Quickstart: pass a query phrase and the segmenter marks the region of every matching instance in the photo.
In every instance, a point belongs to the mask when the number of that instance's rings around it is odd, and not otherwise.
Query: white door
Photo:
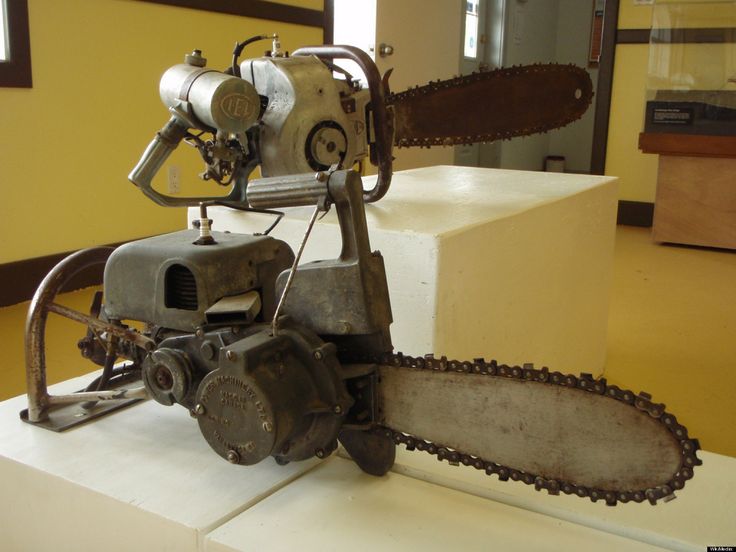
[[[486,0],[463,0],[463,6],[461,36],[461,46],[459,62],[460,73],[464,75],[479,71],[491,70],[491,66],[486,60],[487,56],[488,36],[486,27],[487,13]],[[455,164],[463,166],[479,166],[480,144],[455,146]]]
[[[399,92],[413,86],[426,84],[429,80],[446,79],[460,74],[460,66],[463,20],[465,12],[465,3],[458,0],[375,0],[375,40],[372,45],[366,44],[364,38],[355,39],[371,29],[372,23],[365,12],[373,2],[364,0],[335,0],[335,43],[352,44],[362,48],[369,47],[381,74],[392,68],[394,69],[389,82],[392,91]],[[454,147],[434,147],[429,149],[411,148],[394,149],[394,170],[454,163]],[[381,55],[381,44],[390,47],[391,54]]]

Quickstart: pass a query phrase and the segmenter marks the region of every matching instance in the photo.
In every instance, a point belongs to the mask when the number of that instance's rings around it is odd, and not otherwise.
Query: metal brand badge
[[[221,100],[220,105],[223,113],[228,117],[234,120],[241,120],[249,118],[254,114],[254,105],[245,94],[235,92],[227,95]]]

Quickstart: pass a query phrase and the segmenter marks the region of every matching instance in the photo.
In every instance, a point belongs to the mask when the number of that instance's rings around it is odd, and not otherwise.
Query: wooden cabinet
[[[641,133],[639,140],[639,148],[646,153],[656,153],[660,155],[654,213],[653,236],[654,241],[736,249],[736,136],[708,136],[672,134]]]

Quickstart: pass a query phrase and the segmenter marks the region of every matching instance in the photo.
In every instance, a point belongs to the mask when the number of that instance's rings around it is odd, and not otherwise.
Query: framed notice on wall
[[[591,67],[597,67],[600,59],[602,42],[604,19],[605,0],[595,0],[592,17],[591,32],[588,66]]]

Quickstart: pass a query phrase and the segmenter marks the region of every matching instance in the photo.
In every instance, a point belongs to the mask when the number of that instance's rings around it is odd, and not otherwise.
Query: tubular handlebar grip
[[[152,180],[166,160],[179,144],[186,134],[188,129],[180,121],[177,117],[172,117],[162,129],[156,135],[144,152],[141,158],[128,176],[128,179],[137,186],[144,189],[150,188]]]
[[[328,191],[328,179],[326,173],[307,173],[309,174],[290,175],[264,178],[251,181],[247,186],[246,195],[249,205],[254,208],[274,208],[319,205],[325,205],[329,198]]]

